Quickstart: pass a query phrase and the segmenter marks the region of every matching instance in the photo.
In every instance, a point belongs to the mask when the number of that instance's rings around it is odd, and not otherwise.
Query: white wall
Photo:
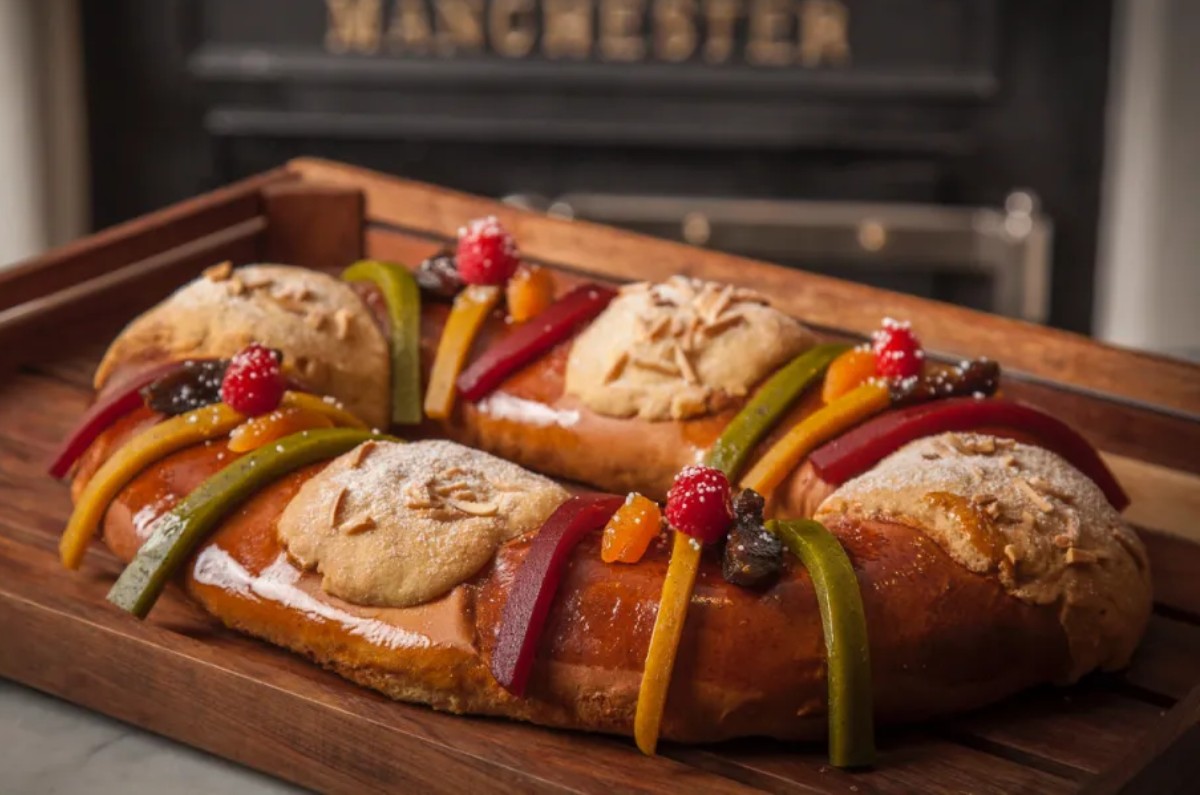
[[[29,78],[33,71],[35,43],[30,34],[33,28],[33,9],[31,3],[2,0],[0,4],[0,176],[0,264],[26,256],[44,247],[47,235],[44,221],[39,136],[40,116],[37,97],[37,84]]]
[[[1121,0],[1117,3],[1105,181],[1102,215],[1095,326],[1097,336],[1125,345],[1200,359],[1200,54],[1200,3],[1193,0]]]
[[[83,112],[76,0],[0,0],[0,267],[81,235],[87,229],[86,140]]]

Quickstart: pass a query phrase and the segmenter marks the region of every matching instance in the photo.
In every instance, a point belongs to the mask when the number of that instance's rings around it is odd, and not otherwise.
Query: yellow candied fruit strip
[[[476,337],[486,318],[499,301],[501,293],[497,286],[467,286],[456,298],[440,338],[425,397],[424,409],[427,416],[436,419],[447,419],[453,410],[457,389],[456,382]]]
[[[307,410],[323,414],[331,420],[338,426],[360,429],[368,429],[367,423],[345,408],[342,403],[331,397],[323,397],[303,392],[289,391],[284,394],[280,404],[280,408],[294,408]]]
[[[648,650],[637,702],[634,726],[635,741],[640,751],[647,755],[655,754],[674,664],[692,595],[701,557],[701,542],[675,530],[673,548],[661,595],[659,607]]]
[[[769,450],[741,480],[740,488],[750,488],[768,498],[788,474],[793,471],[815,447],[886,408],[890,401],[887,385],[881,383],[869,382],[855,388],[807,417],[796,425]]]
[[[92,536],[113,499],[136,475],[155,462],[178,450],[227,434],[244,421],[246,417],[222,402],[168,419],[134,436],[100,467],[90,480],[77,501],[60,541],[60,558],[64,566],[71,569],[78,568]]]
[[[247,453],[291,435],[307,430],[334,428],[335,423],[327,414],[302,408],[282,406],[270,413],[253,417],[233,430],[228,439],[228,451],[235,453]]]

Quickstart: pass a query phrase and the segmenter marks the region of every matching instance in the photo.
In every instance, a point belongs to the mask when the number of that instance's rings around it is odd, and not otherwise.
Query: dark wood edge
[[[892,313],[911,318],[930,349],[949,355],[986,355],[1009,364],[1015,369],[1059,383],[1064,381],[1106,397],[1124,399],[1200,418],[1200,365],[1101,343],[1076,334],[814,274],[784,269],[777,266],[585,222],[551,218],[485,199],[329,161],[304,158],[288,162],[287,168],[308,180],[361,187],[366,195],[368,218],[427,235],[451,238],[464,220],[494,213],[513,231],[526,255],[579,271],[619,279],[660,279],[678,273],[722,279],[767,291],[780,307],[815,324],[864,334],[876,327],[881,316]]]
[[[361,190],[340,186],[327,186],[298,180],[267,185],[261,190],[263,207],[268,222],[263,258],[268,261],[336,272],[362,257],[365,233],[365,203]]]
[[[1196,792],[1200,775],[1200,685],[1169,710],[1156,730],[1136,741],[1128,754],[1082,789],[1088,795],[1115,795],[1119,793],[1154,793],[1158,795],[1172,795]]]
[[[261,214],[261,190],[267,186],[298,179],[294,172],[280,167],[90,235],[0,271],[0,310],[32,300],[96,275],[154,255],[159,252]]]
[[[46,345],[56,342],[43,333],[53,324],[56,328],[78,330],[110,319],[114,311],[121,310],[130,313],[164,296],[199,269],[229,255],[231,247],[244,246],[243,250],[258,253],[258,241],[266,227],[265,219],[255,216],[232,226],[194,239],[57,291],[0,311],[0,371],[34,359]],[[152,283],[154,289],[147,289],[147,283]],[[118,319],[123,323],[128,317]]]
[[[1155,530],[1137,527],[1138,534],[1146,548],[1150,564],[1151,575],[1154,581],[1156,607],[1161,611],[1165,607],[1168,613],[1177,619],[1200,625],[1200,560],[1197,555],[1200,542]]]

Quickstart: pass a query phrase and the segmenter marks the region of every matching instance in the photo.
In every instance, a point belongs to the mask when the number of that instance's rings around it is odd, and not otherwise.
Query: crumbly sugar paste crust
[[[966,569],[982,574],[996,574],[1008,592],[1025,602],[1057,605],[1072,657],[1071,680],[1096,667],[1111,670],[1127,665],[1148,619],[1151,602],[1150,572],[1144,546],[1092,481],[1055,453],[1008,439],[972,433],[947,433],[914,441],[834,492],[817,508],[816,520],[843,513],[855,518],[886,518],[921,529]]]
[[[369,441],[340,457],[304,484],[279,517],[277,534],[288,553],[300,566],[322,574],[324,591],[356,605],[405,608],[434,599],[473,576],[493,558],[500,543],[537,529],[569,495],[560,485],[507,461],[452,442],[435,440],[409,443]]]
[[[253,341],[285,352],[285,367],[292,368],[301,382],[315,393],[330,395],[374,427],[386,428],[390,414],[390,361],[388,343],[352,287],[327,274],[303,268],[275,265],[251,265],[235,269],[224,263],[213,267],[128,325],[111,344],[95,375],[95,387],[102,387],[119,366],[138,361],[175,361],[195,357],[230,357]]]
[[[626,286],[599,317],[575,339],[566,365],[565,390],[598,414],[656,421],[685,419],[717,411],[744,395],[781,365],[814,344],[813,336],[792,318],[770,307],[764,296],[752,290],[676,276],[660,284],[639,283]]]

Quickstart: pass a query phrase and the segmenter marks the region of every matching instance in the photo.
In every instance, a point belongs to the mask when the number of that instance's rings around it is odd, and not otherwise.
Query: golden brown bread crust
[[[505,598],[528,545],[521,540],[504,546],[491,569],[436,603],[409,609],[355,607],[321,592],[316,575],[302,573],[288,562],[275,537],[275,521],[291,497],[320,464],[276,482],[234,513],[186,567],[185,586],[196,600],[227,625],[305,655],[349,679],[398,698],[452,711],[499,715],[555,726],[629,734],[640,672],[661,588],[668,552],[659,543],[635,566],[601,563],[595,537],[576,549],[550,616],[528,698],[516,700],[494,683],[487,666]],[[1028,605],[1008,596],[994,577],[975,575],[956,563],[916,529],[888,522],[830,522],[858,572],[869,626],[878,718],[882,722],[910,721],[980,706],[1034,684],[1059,678],[1069,663],[1065,640],[1053,609]],[[665,738],[701,742],[748,734],[807,739],[825,732],[824,647],[811,579],[794,564],[768,592],[749,591],[725,584],[714,555],[705,558],[685,631],[664,724]],[[127,560],[141,542],[137,531],[223,464],[224,443],[185,449],[141,473],[119,496],[103,522],[105,542]],[[156,418],[142,410],[112,427],[89,452],[78,475],[81,482],[130,433]]]

